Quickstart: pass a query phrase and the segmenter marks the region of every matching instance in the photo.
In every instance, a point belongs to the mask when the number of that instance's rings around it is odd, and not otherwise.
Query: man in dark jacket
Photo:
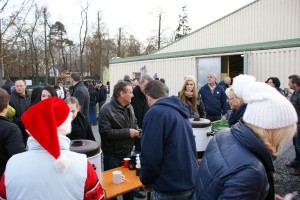
[[[5,75],[2,79],[4,85],[2,85],[2,88],[6,90],[8,93],[10,95],[12,91],[12,89],[14,85],[15,84],[11,81],[9,76],[7,75]]]
[[[220,86],[216,84],[216,74],[212,73],[209,73],[207,79],[208,77],[208,83],[203,86],[200,90],[199,92],[201,95],[205,108],[206,114],[206,118],[210,120],[210,121],[214,121],[222,119],[226,119],[227,111],[227,97],[223,88]]]
[[[72,96],[76,97],[78,99],[80,107],[81,107],[81,111],[84,115],[86,118],[88,122],[89,120],[89,108],[90,98],[88,90],[85,86],[83,82],[81,81],[80,74],[76,72],[73,72],[70,77],[71,77],[71,83],[73,87],[73,89],[71,95]]]
[[[14,117],[13,118],[13,122],[17,124],[18,125],[22,132],[24,144],[26,145],[28,137],[28,133],[27,133],[23,124],[21,121],[21,115],[30,107],[31,103],[31,101],[29,96],[27,93],[26,88],[26,84],[25,80],[21,79],[17,79],[15,83],[15,91],[12,92],[10,96],[10,100],[9,103],[16,111],[16,113]]]
[[[98,127],[99,125],[99,131],[101,138],[101,146],[103,153],[103,162],[105,171],[111,169],[121,166],[121,162],[125,157],[129,157],[132,150],[133,145],[133,141],[135,137],[140,137],[140,134],[138,130],[137,122],[132,105],[130,104],[133,93],[131,83],[124,81],[119,81],[114,87],[113,93],[113,97],[109,103],[103,105],[100,113]],[[133,191],[123,195],[123,200],[134,200]]]
[[[20,130],[17,125],[13,123],[7,118],[5,116],[8,110],[9,102],[9,95],[4,89],[0,88],[0,177],[1,177],[5,169],[7,161],[9,160],[9,158],[15,154],[20,153],[25,151],[25,146],[23,142],[22,134]]]
[[[288,77],[289,79],[289,84],[290,89],[294,90],[294,91],[290,98],[290,101],[293,105],[296,111],[298,116],[297,131],[293,139],[293,143],[295,150],[295,157],[293,161],[289,163],[286,164],[287,167],[294,168],[294,171],[289,174],[296,176],[300,176],[300,76],[298,75],[292,75]]]
[[[105,85],[104,86],[100,80],[99,84],[96,85],[96,89],[98,94],[98,101],[99,113],[100,115],[100,110],[102,106],[103,106],[106,101],[107,97],[107,89]]]
[[[145,74],[140,78],[140,82],[139,83],[133,90],[133,97],[131,103],[134,109],[135,117],[136,115],[138,125],[140,129],[142,129],[142,125],[143,119],[146,113],[149,109],[144,91],[145,87],[147,84],[149,82],[154,79],[149,75]],[[141,149],[140,138],[135,138],[134,141],[135,149],[135,153],[138,154],[140,153]]]
[[[145,94],[147,98],[147,102],[150,107],[145,116],[143,122],[143,134],[142,138],[140,159],[141,163],[140,179],[143,184],[146,191],[153,189],[153,195],[154,199],[162,199],[185,200],[191,199],[195,194],[196,182],[199,178],[198,173],[198,167],[196,147],[195,141],[191,124],[189,120],[189,113],[180,100],[176,97],[167,97],[162,84],[159,80],[153,80],[148,83],[145,89]]]

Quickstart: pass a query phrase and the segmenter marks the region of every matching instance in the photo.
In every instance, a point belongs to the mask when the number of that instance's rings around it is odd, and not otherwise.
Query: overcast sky
[[[123,28],[127,33],[135,36],[135,38],[142,42],[145,42],[147,37],[156,34],[158,29],[158,19],[159,13],[162,13],[162,27],[167,33],[171,33],[177,28],[180,14],[182,14],[182,7],[186,5],[186,9],[188,18],[188,24],[192,29],[194,31],[242,7],[254,1],[255,0],[104,0],[90,0],[89,17],[90,24],[95,24],[97,20],[97,11],[101,12],[102,19],[109,31],[110,37],[114,37],[118,32],[118,28]],[[48,10],[51,15],[50,22],[55,23],[56,21],[60,21],[65,25],[69,38],[77,42],[80,25],[80,13],[81,9],[84,5],[85,0],[43,0],[39,2],[47,6]]]

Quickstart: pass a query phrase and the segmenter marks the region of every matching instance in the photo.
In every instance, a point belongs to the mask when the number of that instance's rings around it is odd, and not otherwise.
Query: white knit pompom
[[[234,92],[237,96],[242,98],[243,96],[243,91],[248,89],[245,89],[257,80],[256,79],[254,76],[247,75],[243,75],[243,74],[238,76],[234,78],[233,77],[233,81],[232,88]]]
[[[61,154],[58,158],[58,159],[55,160],[54,165],[57,170],[61,172],[66,172],[70,165],[70,159],[65,155]]]

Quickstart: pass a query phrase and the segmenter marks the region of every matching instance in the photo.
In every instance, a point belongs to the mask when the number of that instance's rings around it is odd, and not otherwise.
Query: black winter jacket
[[[149,109],[149,106],[148,106],[145,94],[141,91],[140,86],[136,86],[133,90],[134,97],[132,98],[131,103],[134,109],[135,117],[136,115],[138,125],[140,129],[142,129],[142,125],[143,119],[146,113]],[[141,145],[140,143],[141,139],[139,138],[134,138],[134,143],[136,152],[137,151],[141,151]]]
[[[99,131],[101,138],[101,146],[103,153],[115,157],[124,157],[129,155],[132,150],[133,144],[133,138],[130,137],[130,128],[137,129],[137,122],[132,105],[130,104],[126,106],[121,106],[116,100],[114,96],[109,103],[105,104],[101,107],[101,111],[99,117]]]
[[[9,80],[1,87],[4,89],[10,94],[12,93],[12,88],[14,85],[14,83],[10,80]]]
[[[93,134],[91,127],[91,126],[85,118],[83,114],[80,112],[78,112],[76,117],[75,118],[72,122],[72,126],[71,133],[66,136],[71,140],[87,139],[89,140],[96,141]]]
[[[26,91],[26,93],[25,96],[20,95],[20,94],[15,91],[10,95],[10,100],[9,104],[16,110],[16,113],[14,117],[13,118],[13,122],[17,124],[21,130],[22,132],[24,144],[26,144],[27,143],[28,133],[27,133],[23,124],[21,121],[21,115],[30,107],[31,103],[30,97],[29,96]]]
[[[25,151],[25,146],[23,142],[22,134],[20,130],[17,125],[11,122],[10,119],[6,118],[7,117],[0,116],[0,177],[1,177],[5,169],[7,161],[9,160],[9,158],[15,154],[20,153]]]
[[[79,82],[73,87],[73,91],[71,95],[72,96],[77,98],[80,106],[81,106],[81,111],[86,118],[88,122],[89,120],[89,108],[90,98],[88,90],[83,83],[84,82]]]

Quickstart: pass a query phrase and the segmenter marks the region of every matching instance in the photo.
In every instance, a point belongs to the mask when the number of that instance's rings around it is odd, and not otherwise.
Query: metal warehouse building
[[[225,76],[235,77],[237,75],[243,73],[253,75],[260,81],[264,81],[271,76],[277,76],[281,81],[281,88],[287,87],[288,80],[288,76],[292,74],[300,74],[300,0],[257,0],[229,14],[222,18],[211,23],[176,41],[161,49],[153,54],[143,56],[115,59],[111,61],[109,69],[110,77],[110,82],[112,86],[126,74],[128,74],[132,77],[139,77],[144,73],[153,75],[156,73],[160,78],[164,78],[170,90],[170,95],[176,95],[181,88],[185,75],[191,74],[197,77],[198,85],[201,86],[207,82],[207,73],[212,72],[216,73],[219,81]]]

